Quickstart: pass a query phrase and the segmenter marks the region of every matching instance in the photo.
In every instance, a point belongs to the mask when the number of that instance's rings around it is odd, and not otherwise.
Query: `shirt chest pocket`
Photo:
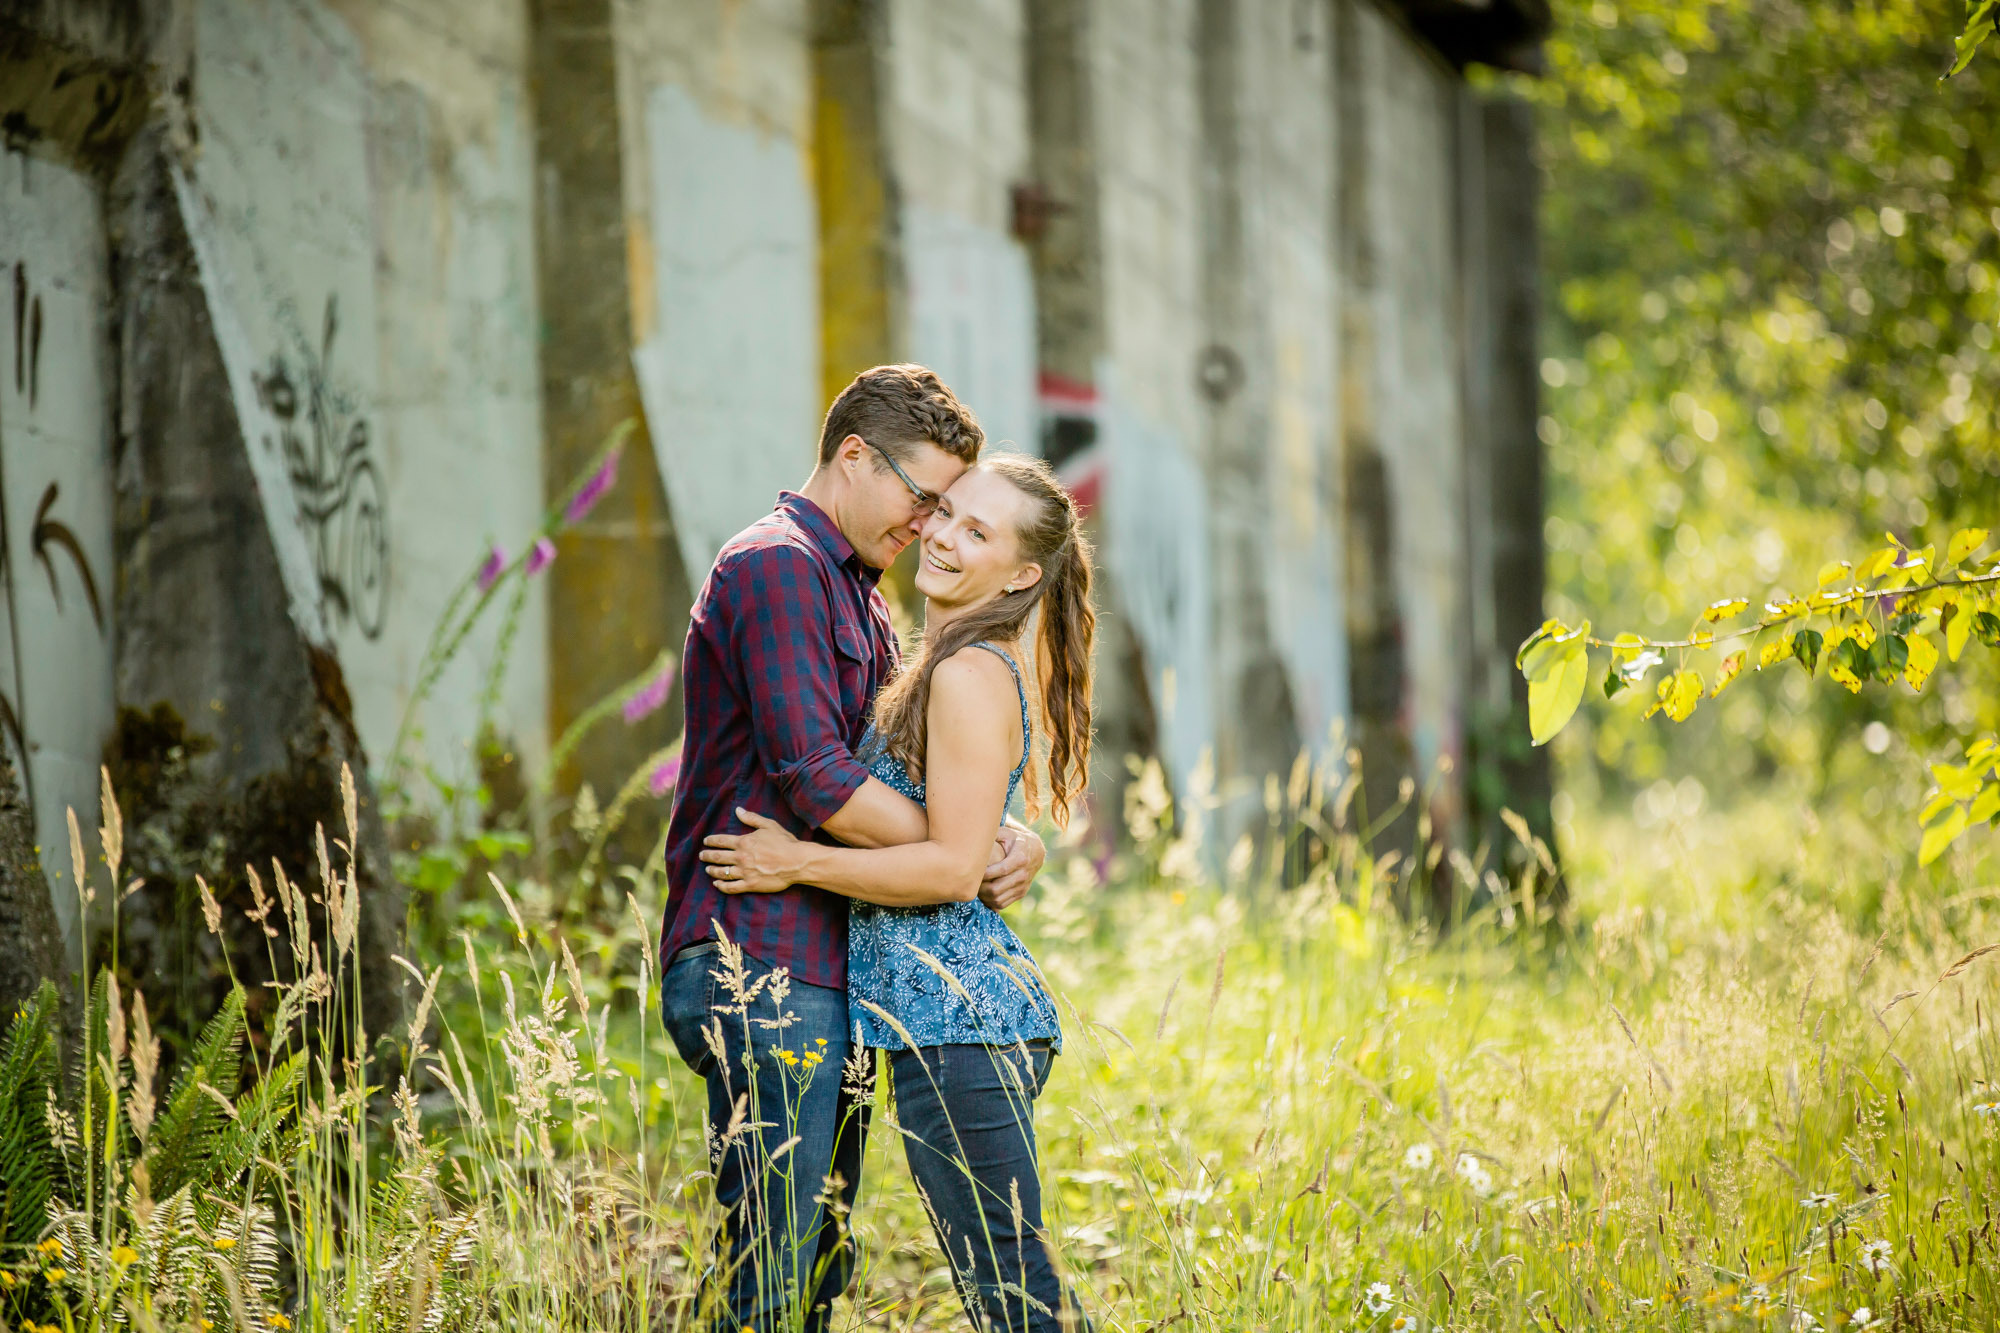
[[[874,685],[875,647],[865,626],[848,623],[837,623],[834,628],[835,662],[843,719],[857,731],[868,710]]]

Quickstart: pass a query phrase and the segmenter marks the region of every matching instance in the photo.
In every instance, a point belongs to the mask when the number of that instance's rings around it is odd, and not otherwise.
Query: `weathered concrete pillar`
[[[264,942],[240,918],[251,902],[241,869],[280,860],[303,882],[312,883],[314,829],[345,839],[339,774],[347,765],[358,785],[360,921],[356,944],[368,1031],[385,1034],[401,1010],[401,972],[392,965],[404,911],[339,659],[289,582],[270,525],[273,520],[245,443],[217,318],[184,218],[165,129],[156,123],[133,139],[113,176],[109,192],[120,396],[115,466],[117,685],[122,720],[106,756],[126,814],[128,873],[144,874],[150,887],[124,901],[121,955],[152,989],[163,1024],[191,1032],[219,999],[220,974],[198,912],[190,911],[193,874],[207,871],[222,897],[239,973],[259,996]]]
[[[44,979],[66,983],[67,968],[62,938],[35,845],[33,815],[25,799],[5,747],[0,747],[0,1030],[4,1028],[18,1007],[32,996]],[[73,1010],[77,1007],[75,987],[63,985]]]
[[[557,737],[585,710],[643,669],[663,646],[679,646],[693,596],[647,436],[632,362],[633,338],[616,42],[610,0],[531,0],[530,9],[531,80],[537,163],[536,253],[542,317],[541,356],[545,489],[560,497],[612,431],[627,420],[643,423],[624,451],[616,486],[578,523],[560,533],[548,591],[550,736]],[[588,781],[604,800],[631,776],[647,755],[669,741],[680,726],[677,690],[670,705],[633,726],[603,725],[585,739],[559,781],[572,790]],[[627,850],[643,850],[655,830],[630,827]]]
[[[1345,511],[1346,619],[1350,658],[1351,739],[1362,764],[1361,814],[1376,821],[1398,801],[1400,785],[1415,780],[1416,759],[1407,724],[1408,686],[1401,608],[1394,563],[1396,510],[1380,430],[1376,304],[1381,277],[1369,203],[1373,163],[1369,140],[1370,120],[1383,109],[1371,105],[1363,65],[1362,37],[1354,0],[1334,0],[1340,209],[1341,325],[1341,433]],[[1379,849],[1410,846],[1415,820],[1414,806],[1377,836]]]
[[[907,307],[901,237],[902,208],[888,138],[891,71],[889,3],[885,0],[811,0],[811,53],[813,93],[812,165],[818,221],[821,341],[821,404],[823,409],[862,369],[906,359]],[[882,582],[893,609],[911,618],[919,615],[911,560],[897,561]]]
[[[888,69],[888,11],[884,0],[812,0],[813,154],[819,224],[822,339],[821,386],[823,403],[829,403],[858,372],[896,360],[904,343],[899,204],[885,134]]]
[[[1539,173],[1533,158],[1533,108],[1517,99],[1466,94],[1461,143],[1465,201],[1468,307],[1468,444],[1476,453],[1469,459],[1474,613],[1469,750],[1473,812],[1483,834],[1517,864],[1522,850],[1497,820],[1501,808],[1515,809],[1553,848],[1552,781],[1547,751],[1528,745],[1525,681],[1511,664],[1515,649],[1542,621],[1545,577],[1543,460],[1539,434],[1539,265],[1537,215]]]
[[[1091,512],[1090,532],[1100,551],[1096,585],[1099,614],[1094,709],[1095,735],[1090,813],[1103,846],[1114,846],[1123,834],[1122,815],[1128,756],[1152,757],[1158,738],[1143,649],[1119,598],[1116,573],[1107,559],[1100,493],[1107,481],[1097,380],[1107,351],[1099,147],[1094,102],[1100,94],[1091,55],[1096,8],[1092,0],[1030,0],[1026,8],[1032,177],[1015,189],[1016,232],[1027,244],[1034,272],[1042,453]]]
[[[1258,820],[1266,777],[1287,772],[1301,746],[1289,675],[1275,644],[1270,618],[1270,465],[1273,350],[1259,304],[1260,288],[1252,246],[1255,180],[1247,100],[1253,69],[1245,48],[1248,16],[1239,0],[1200,0],[1196,13],[1197,90],[1201,137],[1202,311],[1207,343],[1195,368],[1209,406],[1205,468],[1211,508],[1216,710],[1219,720],[1215,758],[1225,841]]]

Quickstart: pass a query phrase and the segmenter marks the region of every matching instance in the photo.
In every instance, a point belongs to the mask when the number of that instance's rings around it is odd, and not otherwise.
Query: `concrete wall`
[[[885,142],[901,205],[899,217],[907,358],[932,366],[977,412],[992,444],[1033,452],[1038,441],[1033,281],[1025,248],[1012,236],[1012,187],[1027,180],[1029,151],[1023,0],[889,0]]]
[[[119,371],[85,317],[104,281],[101,156],[145,122],[164,145],[223,369],[217,389],[240,424],[282,591],[299,635],[338,656],[371,758],[384,759],[440,608],[490,543],[519,552],[550,494],[619,422],[642,416],[646,443],[525,604],[496,719],[525,755],[682,634],[688,594],[724,540],[807,474],[827,397],[861,367],[896,357],[929,362],[973,405],[998,445],[1056,449],[1093,499],[1106,574],[1107,734],[1158,753],[1184,784],[1205,762],[1244,800],[1345,719],[1391,779],[1464,751],[1469,698],[1504,694],[1463,657],[1503,650],[1500,569],[1531,570],[1529,509],[1482,502],[1499,448],[1532,449],[1530,286],[1487,273],[1533,252],[1480,231],[1532,226],[1525,125],[1487,121],[1461,78],[1390,4],[1353,0],[151,0],[143,22],[105,19],[95,76],[119,110],[110,138],[77,120],[63,61],[23,57],[33,97],[8,113],[72,129],[71,154],[0,159],[0,261],[25,260],[26,310],[41,296],[45,355],[40,399],[0,372],[0,451],[14,580],[6,605],[37,645],[0,682],[27,701],[28,761],[83,795],[107,709],[105,634],[82,622],[67,548],[52,555],[61,607],[23,541],[49,479],[87,561],[104,549],[104,400]],[[428,758],[460,766],[477,728],[495,617],[424,712]],[[675,725],[665,714],[584,753],[577,775],[616,782]],[[35,681],[39,651],[74,668],[59,707]],[[1467,402],[1520,419],[1510,433],[1468,416]],[[0,318],[0,354],[23,336]]]
[[[1139,646],[1155,716],[1160,754],[1177,780],[1184,781],[1215,742],[1212,560],[1203,468],[1203,404],[1195,372],[1203,342],[1194,3],[1190,0],[1107,0],[1097,8],[1090,31],[1097,129],[1104,302],[1104,362],[1097,379],[1104,457],[1102,553]]]
[[[1370,306],[1372,333],[1361,373],[1374,379],[1373,429],[1388,470],[1394,544],[1388,554],[1396,576],[1408,686],[1405,720],[1421,768],[1443,754],[1459,755],[1463,712],[1457,650],[1467,589],[1464,573],[1458,263],[1455,138],[1459,88],[1447,68],[1384,14],[1365,5],[1357,7],[1360,68],[1368,112],[1361,128],[1366,159],[1361,212],[1375,255],[1358,297]]]
[[[621,61],[635,356],[655,455],[673,511],[684,562],[696,581],[703,575],[723,541],[768,510],[778,489],[797,487],[811,470],[821,413],[817,213],[810,168],[812,88],[808,6],[804,0],[768,0],[747,4],[691,2],[671,5],[625,3],[617,11]]]
[[[5,541],[0,628],[0,737],[32,801],[35,839],[53,891],[58,920],[73,949],[78,904],[70,870],[65,814],[73,806],[86,829],[96,823],[99,756],[113,721],[113,555],[111,514],[109,297],[102,198],[97,181],[51,158],[11,151],[0,155],[0,539]]]
[[[311,562],[315,611],[345,667],[364,744],[378,762],[386,757],[433,629],[452,590],[494,542],[519,550],[539,521],[542,506],[529,212],[532,182],[524,108],[524,31],[519,8],[467,2],[417,11],[350,2],[340,14],[314,0],[201,0],[195,9],[193,117],[203,145],[189,167],[189,222],[212,303],[245,340],[232,367],[239,417],[266,479],[281,470]],[[499,617],[474,638],[424,710],[430,758],[464,773]],[[532,598],[500,701],[499,723],[533,754],[545,743],[541,603]]]

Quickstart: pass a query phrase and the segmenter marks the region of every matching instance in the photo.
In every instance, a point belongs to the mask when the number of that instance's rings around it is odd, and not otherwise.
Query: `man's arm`
[[[832,614],[817,567],[806,553],[783,546],[756,552],[730,573],[736,614],[730,618],[730,647],[738,665],[743,688],[752,695],[753,743],[759,760],[808,834],[819,827],[853,846],[878,847],[921,841],[929,835],[924,809],[870,775],[845,742]]]

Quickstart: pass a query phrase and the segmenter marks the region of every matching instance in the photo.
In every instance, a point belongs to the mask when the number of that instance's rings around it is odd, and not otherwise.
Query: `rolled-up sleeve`
[[[810,556],[792,547],[771,547],[751,553],[731,572],[733,614],[727,637],[745,689],[757,756],[796,817],[814,831],[849,801],[869,776],[847,744],[842,718],[833,608],[821,574]]]

